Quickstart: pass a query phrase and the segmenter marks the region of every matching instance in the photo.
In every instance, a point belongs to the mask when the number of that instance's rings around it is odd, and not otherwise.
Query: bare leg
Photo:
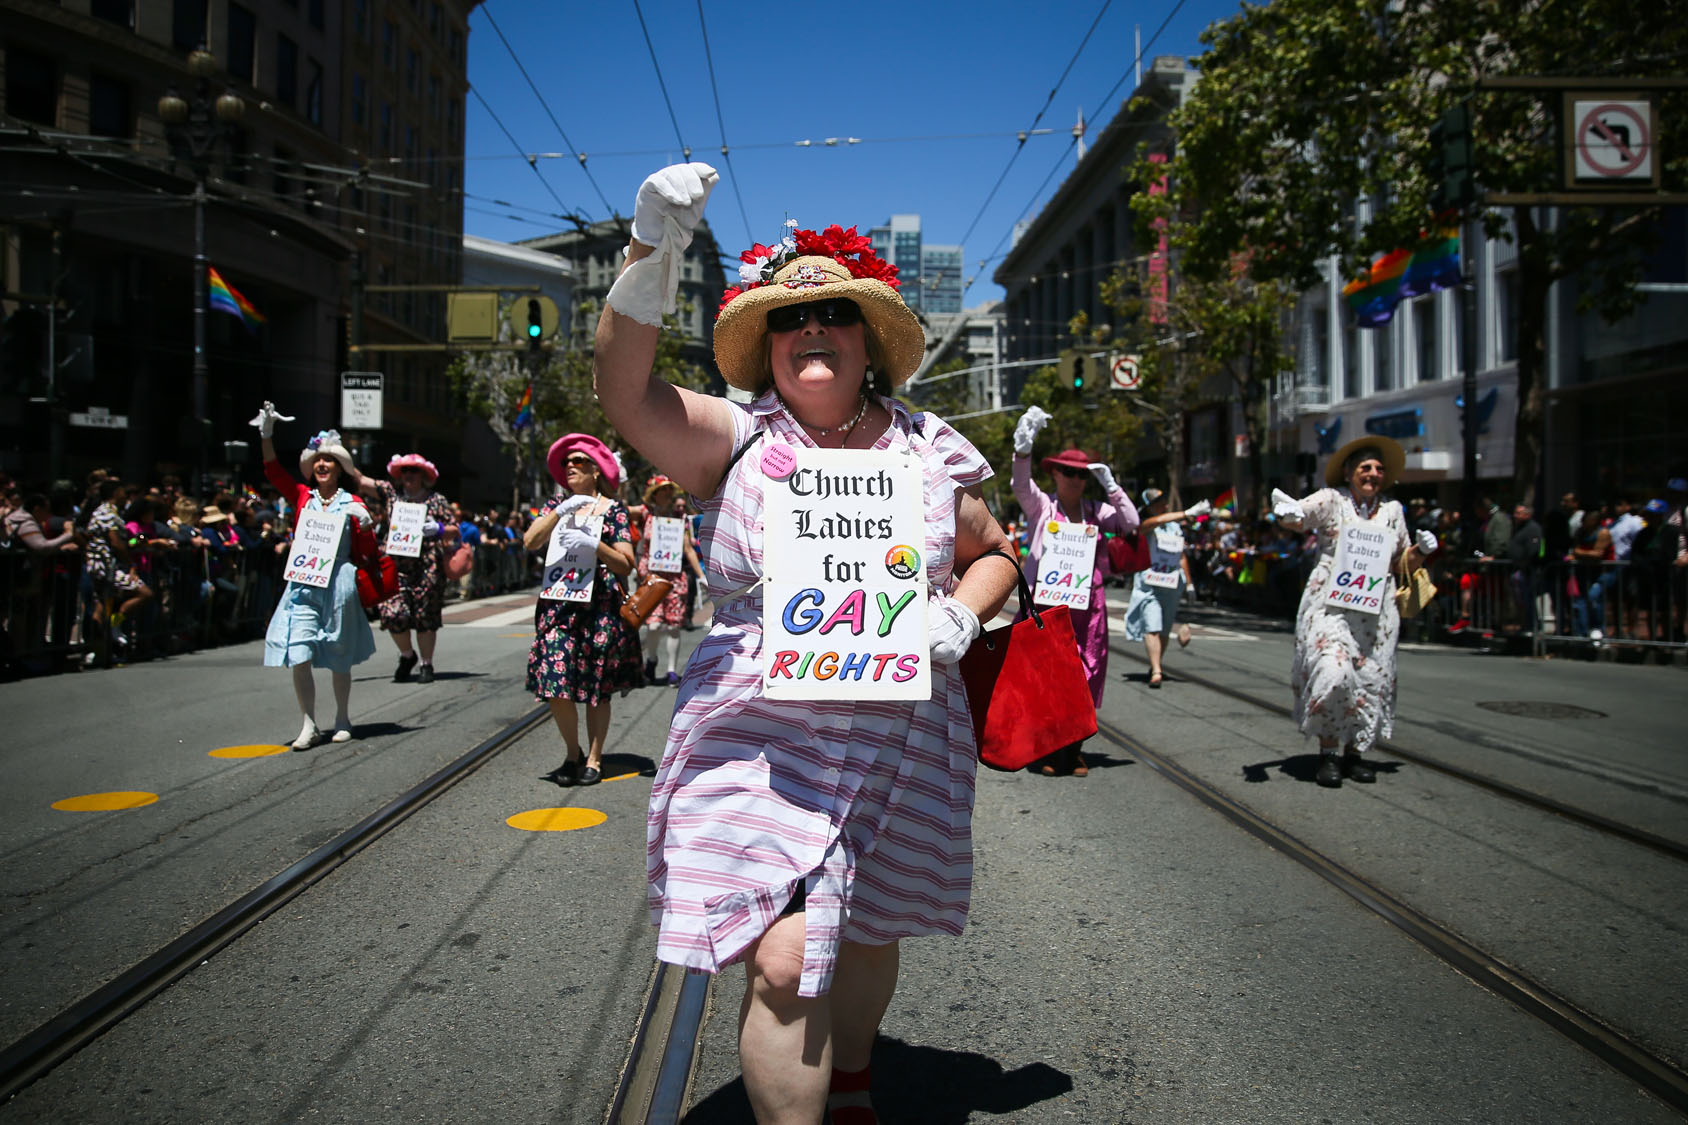
[[[611,718],[611,703],[607,700],[597,704],[588,704],[587,711],[588,752],[587,767],[597,769],[601,768],[601,762]]]
[[[814,1125],[822,1120],[832,1075],[831,994],[809,999],[796,995],[801,978],[805,929],[802,912],[778,918],[746,955],[746,989],[740,1012],[740,1059],[746,1090],[758,1125]]]
[[[417,630],[416,635],[417,646],[420,652],[422,664],[431,665],[437,637],[437,631],[426,631]]]
[[[900,960],[900,948],[897,942],[876,946],[847,941],[842,943],[830,993],[833,1000],[832,1020],[833,1066],[849,1073],[869,1067],[872,1048],[881,1022],[895,991]]]
[[[1162,653],[1164,642],[1164,635],[1147,631],[1144,636],[1144,642],[1151,669],[1151,680],[1162,677]]]
[[[568,699],[551,699],[547,701],[554,721],[565,743],[568,760],[579,761],[581,754],[579,739],[577,710],[573,701]]]
[[[393,630],[389,634],[402,656],[413,656],[412,644],[409,629]]]

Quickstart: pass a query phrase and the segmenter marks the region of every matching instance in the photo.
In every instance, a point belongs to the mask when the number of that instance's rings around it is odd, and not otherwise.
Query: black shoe
[[[1315,775],[1315,782],[1322,787],[1335,788],[1341,787],[1343,774],[1342,767],[1336,755],[1332,754],[1322,755],[1320,764]]]
[[[435,680],[435,670],[432,664],[422,664],[417,675],[418,682],[425,684],[432,684]]]
[[[412,671],[418,660],[418,656],[414,653],[400,655],[392,681],[398,683],[407,682],[411,679]]]
[[[580,773],[578,784],[585,786],[596,784],[601,780],[601,770],[587,766]]]
[[[644,665],[644,677],[646,685],[655,685],[658,681],[656,671],[656,660],[647,660]]]
[[[578,759],[567,760],[554,770],[543,776],[542,780],[550,781],[561,787],[573,786],[579,783],[582,760]]]
[[[1376,782],[1376,773],[1374,768],[1363,760],[1359,753],[1344,753],[1342,764],[1343,776],[1357,783],[1369,784]]]

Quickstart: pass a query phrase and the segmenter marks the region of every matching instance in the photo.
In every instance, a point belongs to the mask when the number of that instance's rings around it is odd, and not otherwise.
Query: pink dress
[[[761,690],[762,446],[770,437],[798,447],[815,445],[772,392],[735,414],[735,452],[745,448],[715,495],[702,507],[701,553],[715,619],[686,668],[662,761],[653,785],[648,824],[649,897],[660,960],[713,972],[734,962],[780,915],[800,885],[806,887],[806,943],[799,994],[815,997],[828,991],[841,940],[880,945],[909,936],[961,932],[968,912],[972,868],[971,829],[976,751],[964,687],[954,666],[933,666],[929,701],[768,701]],[[915,450],[924,463],[927,574],[934,589],[951,590],[957,491],[990,477],[991,469],[966,440],[935,416],[911,416],[901,403],[881,398],[894,420],[874,448]]]
[[[658,572],[659,577],[668,578],[672,584],[668,593],[646,619],[650,624],[680,627],[687,624],[687,597],[690,577],[684,569],[683,559],[682,569],[676,572]],[[637,550],[637,575],[641,581],[650,575],[649,550],[652,522],[656,517],[647,509],[641,523],[641,537]],[[685,532],[686,543],[691,543],[689,528]]]
[[[1090,605],[1086,610],[1070,609],[1071,620],[1095,705],[1101,705],[1106,679],[1108,652],[1108,625],[1104,578],[1108,572],[1102,534],[1097,535],[1097,558],[1092,580]],[[1045,527],[1050,520],[1068,521],[1055,496],[1037,489],[1031,478],[1031,458],[1025,454],[1014,456],[1011,479],[1014,495],[1024,512],[1030,535],[1026,568],[1027,581],[1035,589]],[[1083,500],[1083,522],[1097,525],[1105,534],[1124,535],[1135,531],[1141,521],[1132,500],[1117,485],[1104,502]]]

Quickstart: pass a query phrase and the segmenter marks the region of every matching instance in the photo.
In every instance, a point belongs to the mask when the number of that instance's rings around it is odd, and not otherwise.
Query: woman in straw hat
[[[561,786],[596,784],[601,779],[602,757],[610,722],[612,696],[629,692],[640,684],[638,635],[618,613],[624,596],[619,579],[634,571],[628,508],[612,497],[620,483],[620,466],[614,454],[599,438],[572,432],[552,443],[546,466],[565,492],[550,499],[524,534],[525,549],[544,556],[554,536],[563,547],[579,550],[592,544],[596,563],[590,596],[587,601],[561,601],[541,596],[536,607],[535,634],[527,669],[527,689],[548,706],[566,746],[565,761],[546,777]],[[586,709],[587,748],[580,745],[578,705]],[[595,539],[588,519],[601,518]]]
[[[1411,534],[1401,504],[1383,498],[1383,490],[1399,476],[1406,456],[1399,444],[1383,436],[1367,435],[1347,443],[1332,456],[1325,469],[1326,487],[1299,501],[1274,488],[1273,513],[1281,524],[1299,532],[1310,528],[1317,533],[1319,556],[1302,595],[1297,621],[1292,681],[1295,720],[1304,734],[1318,738],[1322,758],[1315,777],[1319,786],[1340,787],[1344,778],[1362,783],[1375,782],[1375,770],[1360,756],[1392,731],[1396,675],[1396,649],[1400,625],[1391,576],[1405,554],[1409,571],[1436,548],[1437,540],[1429,530]]]
[[[417,556],[392,556],[398,585],[396,592],[376,606],[383,630],[391,636],[400,654],[392,681],[408,682],[414,670],[420,683],[433,683],[435,676],[433,658],[443,610],[446,544],[457,537],[458,530],[449,500],[434,489],[439,473],[433,463],[417,452],[393,456],[388,462],[388,474],[396,484],[370,477],[359,477],[358,492],[372,500],[380,499],[390,525],[397,502],[420,504],[425,508],[423,527],[424,541]],[[411,638],[412,629],[415,633],[414,649]]]
[[[759,1121],[817,1121],[830,1103],[870,1122],[867,1068],[876,1030],[896,986],[899,938],[961,931],[967,911],[972,864],[970,826],[976,752],[966,698],[955,663],[1012,590],[1016,575],[1006,540],[979,495],[990,468],[966,440],[935,416],[912,414],[888,394],[915,371],[925,350],[922,329],[896,291],[895,274],[853,230],[791,231],[776,245],[746,252],[738,286],[727,291],[714,330],[715,357],[724,380],[755,398],[747,407],[698,395],[651,377],[661,317],[673,308],[680,260],[717,176],[707,165],[689,163],[657,172],[639,189],[627,266],[611,290],[598,329],[595,378],[604,412],[636,449],[703,502],[702,560],[715,619],[685,671],[650,807],[650,895],[661,960],[713,972],[740,961],[747,967],[739,1047],[746,1089]],[[931,695],[927,700],[769,700],[763,691],[762,636],[764,484],[790,474],[795,450],[881,450],[909,456],[921,475],[926,548],[917,565],[928,580]]]
[[[1138,528],[1139,514],[1129,497],[1119,488],[1108,466],[1075,447],[1041,460],[1042,467],[1053,477],[1054,492],[1045,492],[1035,486],[1031,473],[1031,453],[1037,435],[1051,416],[1034,404],[1024,413],[1015,428],[1011,486],[1028,524],[1029,538],[1026,566],[1028,581],[1037,587],[1048,525],[1056,521],[1096,527],[1092,542],[1094,554],[1085,607],[1069,606],[1072,625],[1087,675],[1093,703],[1100,706],[1105,685],[1108,656],[1107,606],[1105,594],[1106,558],[1102,534],[1126,535]],[[1073,743],[1033,766],[1047,777],[1065,773],[1084,778],[1089,770],[1079,752],[1081,743]],[[1084,499],[1086,483],[1094,477],[1107,499],[1101,502]]]
[[[281,493],[294,496],[294,527],[306,513],[344,516],[328,585],[318,587],[295,581],[288,582],[269,623],[265,639],[265,665],[291,668],[303,724],[292,749],[307,750],[324,738],[315,721],[314,666],[329,668],[336,709],[330,740],[339,744],[354,737],[348,713],[352,667],[375,654],[373,635],[359,602],[354,559],[375,556],[374,522],[363,504],[340,486],[343,479],[356,473],[351,457],[335,430],[320,431],[300,453],[300,470],[310,484],[300,484],[279,464],[272,438],[274,422],[293,420],[277,413],[271,402],[265,402],[251,424],[259,428],[266,477]]]
[[[678,687],[679,677],[676,670],[681,629],[687,622],[689,571],[698,566],[690,522],[675,516],[674,509],[679,490],[671,479],[661,474],[654,474],[643,492],[642,531],[635,549],[638,560],[638,576],[641,582],[652,573],[650,564],[651,536],[657,518],[680,522],[682,551],[679,568],[655,572],[672,583],[667,594],[646,619],[644,645],[646,683],[664,682],[671,687]],[[666,671],[660,682],[657,672],[659,646],[666,664]]]
[[[1136,573],[1124,621],[1127,640],[1143,642],[1150,666],[1148,687],[1159,690],[1163,681],[1162,659],[1174,630],[1181,647],[1189,645],[1191,637],[1189,626],[1176,620],[1182,593],[1191,583],[1182,522],[1209,513],[1212,505],[1203,499],[1189,509],[1168,511],[1168,499],[1159,489],[1149,488],[1142,493],[1143,533],[1148,535],[1149,568]]]

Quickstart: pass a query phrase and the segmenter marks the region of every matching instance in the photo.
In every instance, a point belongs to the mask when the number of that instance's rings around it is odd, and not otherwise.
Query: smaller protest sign
[[[327,588],[330,583],[345,521],[345,513],[330,513],[306,510],[301,516],[288,552],[288,563],[284,571],[284,580],[318,588]]]
[[[596,546],[601,537],[603,517],[574,515],[560,520],[549,542],[542,582],[541,599],[569,602],[588,602],[591,597],[597,569]],[[561,541],[562,531],[575,526],[590,533],[592,541],[574,551],[566,550]]]
[[[1333,577],[1323,599],[1325,607],[1375,614],[1379,613],[1386,597],[1393,595],[1389,566],[1391,552],[1390,531],[1383,525],[1371,522],[1350,521],[1342,526],[1334,562]]]
[[[683,568],[684,520],[678,518],[658,517],[651,521],[648,533],[648,566],[650,571],[660,573],[679,573]]]
[[[1091,598],[1098,530],[1095,525],[1051,520],[1045,528],[1038,568],[1038,582],[1034,597],[1036,604],[1053,606],[1062,605],[1078,609],[1088,608]]]
[[[423,540],[423,526],[427,513],[426,504],[398,501],[392,507],[385,547],[387,555],[414,558],[420,556]]]

